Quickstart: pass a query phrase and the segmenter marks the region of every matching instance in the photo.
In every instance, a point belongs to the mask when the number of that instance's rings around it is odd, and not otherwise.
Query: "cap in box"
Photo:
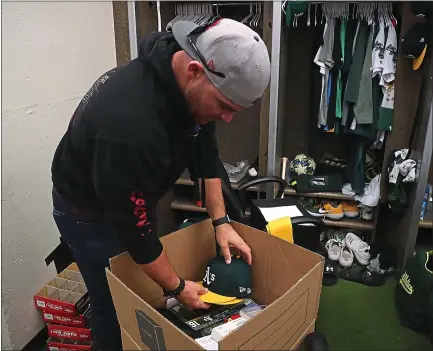
[[[428,28],[427,24],[423,23],[418,23],[409,28],[406,34],[402,39],[402,49],[406,57],[413,59],[413,70],[419,69],[424,59],[426,52],[429,39],[429,35]]]
[[[233,102],[243,107],[249,107],[262,96],[269,82],[270,76],[270,62],[268,50],[263,41],[257,33],[247,26],[235,20],[223,18],[217,20],[209,26],[199,26],[193,22],[185,21],[178,21],[173,25],[172,30],[175,39],[179,45],[189,56],[198,61],[204,66],[207,77],[224,96]]]
[[[241,299],[248,297],[251,293],[252,277],[251,268],[243,259],[234,257],[233,256],[230,264],[226,263],[223,256],[218,256],[210,261],[207,266],[205,272],[202,282],[203,287],[207,288],[209,292],[200,296],[201,300],[207,303],[222,305],[241,302]]]

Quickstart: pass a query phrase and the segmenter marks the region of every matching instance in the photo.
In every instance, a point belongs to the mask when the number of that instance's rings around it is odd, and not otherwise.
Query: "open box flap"
[[[133,340],[139,345],[142,350],[197,350],[203,350],[195,341],[167,320],[159,313],[139,297],[116,277],[106,268],[107,278],[120,326],[124,329]]]
[[[160,239],[163,245],[169,259],[177,274],[184,279],[189,280],[198,281],[202,279],[205,265],[215,256],[216,252],[214,230],[210,221],[205,221],[180,230],[169,235],[165,236]],[[124,253],[110,259],[110,268],[113,274],[117,277],[146,302],[155,307],[159,307],[163,294],[162,289],[149,277],[144,272],[132,259],[128,253]]]

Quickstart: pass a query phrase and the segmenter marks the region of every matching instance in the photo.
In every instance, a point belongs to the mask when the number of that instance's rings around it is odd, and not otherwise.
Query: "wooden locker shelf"
[[[184,177],[180,177],[176,182],[176,183],[174,184],[179,185],[193,186],[194,184],[192,180],[188,178]],[[258,191],[260,190],[259,186],[253,186],[247,189],[245,190],[247,191]],[[238,190],[239,185],[238,183],[232,183],[232,188],[236,190],[237,188]]]
[[[339,221],[327,220],[326,218],[324,221],[327,227],[332,227],[345,228],[350,229],[368,231],[374,231],[375,229],[375,225],[374,221],[368,221],[360,219],[343,219]]]
[[[199,207],[195,204],[193,200],[184,198],[182,199],[179,198],[174,200],[171,204],[171,208],[174,210],[185,211],[194,212],[207,213],[207,212],[206,208]]]
[[[433,211],[429,210],[431,211],[426,211],[425,215],[424,220],[419,222],[419,228],[423,228],[432,229],[433,227]]]
[[[294,189],[290,188],[286,188],[284,192],[286,195],[297,196],[302,196],[316,198],[334,199],[337,200],[354,201],[354,197],[338,192],[329,192],[307,193],[299,193]]]

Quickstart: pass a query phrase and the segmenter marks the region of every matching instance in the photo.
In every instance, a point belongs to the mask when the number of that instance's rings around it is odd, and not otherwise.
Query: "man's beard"
[[[213,119],[211,116],[206,116],[202,114],[200,114],[201,106],[201,102],[199,98],[194,99],[193,94],[196,90],[200,89],[203,83],[198,84],[196,87],[191,89],[187,89],[185,93],[185,99],[186,99],[189,111],[193,118],[196,123],[201,124],[205,124],[209,122],[209,121]]]

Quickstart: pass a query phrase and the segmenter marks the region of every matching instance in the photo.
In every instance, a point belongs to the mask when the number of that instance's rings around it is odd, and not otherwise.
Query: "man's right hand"
[[[185,281],[185,287],[181,294],[180,294],[175,298],[186,307],[190,309],[207,309],[211,306],[205,303],[200,299],[200,295],[207,293],[207,289],[196,283],[192,281]]]

